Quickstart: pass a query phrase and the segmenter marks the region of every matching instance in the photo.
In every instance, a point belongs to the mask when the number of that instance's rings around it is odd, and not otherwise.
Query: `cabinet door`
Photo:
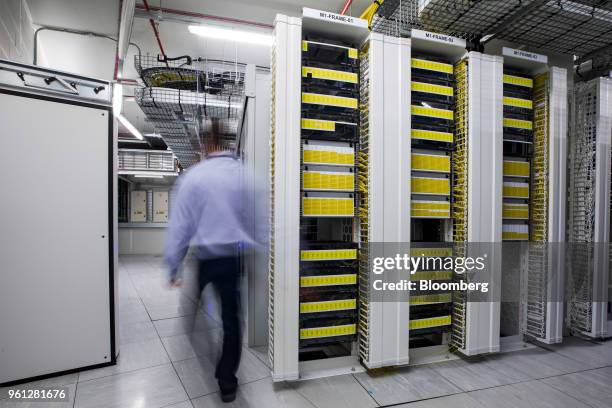
[[[168,191],[153,191],[153,222],[159,222],[163,223],[168,221]]]
[[[147,196],[146,191],[142,190],[135,190],[131,192],[131,198],[130,205],[131,211],[130,222],[146,222],[147,210]]]

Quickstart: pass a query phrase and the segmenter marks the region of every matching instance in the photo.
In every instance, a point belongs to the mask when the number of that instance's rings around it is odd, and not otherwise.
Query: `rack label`
[[[502,55],[509,56],[531,61],[538,62],[545,64],[548,62],[547,56],[539,54],[511,48],[507,47],[503,47],[502,51]]]
[[[303,16],[311,18],[345,24],[354,26],[359,27],[367,28],[368,24],[367,20],[339,14],[309,8],[303,7]]]
[[[453,45],[464,48],[466,47],[466,43],[465,39],[437,33],[422,30],[412,29],[411,32],[411,38],[427,40],[445,44]]]

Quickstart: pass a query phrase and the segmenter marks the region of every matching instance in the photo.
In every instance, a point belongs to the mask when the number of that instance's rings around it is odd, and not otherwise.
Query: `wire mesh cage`
[[[199,161],[206,145],[207,129],[205,125],[211,119],[218,119],[222,149],[235,150],[245,104],[244,85],[244,65],[234,62],[214,60],[184,56],[174,58],[146,56],[137,55],[135,59],[135,67],[146,86],[135,90],[135,99],[147,117],[148,121],[152,123],[184,167]]]
[[[395,36],[408,36],[411,29],[417,28],[476,41],[491,34],[496,38],[532,47],[570,55],[599,57],[598,66],[608,66],[612,57],[612,1],[600,0],[385,0],[372,20],[372,31]]]

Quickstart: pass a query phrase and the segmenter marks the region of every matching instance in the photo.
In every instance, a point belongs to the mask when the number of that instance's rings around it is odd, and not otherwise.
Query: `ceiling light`
[[[122,111],[123,101],[123,88],[122,84],[116,82],[113,86],[113,95],[112,100],[113,110],[113,114],[116,116],[120,115]]]
[[[122,115],[120,113],[119,115],[115,115],[121,123],[127,128],[130,133],[138,139],[140,140],[144,140],[144,138],[140,132]]]
[[[273,40],[273,36],[268,34],[263,34],[251,31],[243,31],[220,27],[197,25],[189,25],[188,29],[190,33],[205,37],[254,44],[271,46]]]

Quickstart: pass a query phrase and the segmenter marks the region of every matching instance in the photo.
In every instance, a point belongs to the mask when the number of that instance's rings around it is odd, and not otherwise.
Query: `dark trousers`
[[[201,260],[199,261],[199,283],[200,295],[207,284],[211,283],[219,295],[221,304],[221,312],[223,324],[223,341],[222,352],[216,368],[216,376],[222,391],[232,391],[237,385],[237,379],[235,375],[240,362],[241,350],[241,331],[239,315],[240,311],[240,296],[239,283],[240,269],[238,256]]]

